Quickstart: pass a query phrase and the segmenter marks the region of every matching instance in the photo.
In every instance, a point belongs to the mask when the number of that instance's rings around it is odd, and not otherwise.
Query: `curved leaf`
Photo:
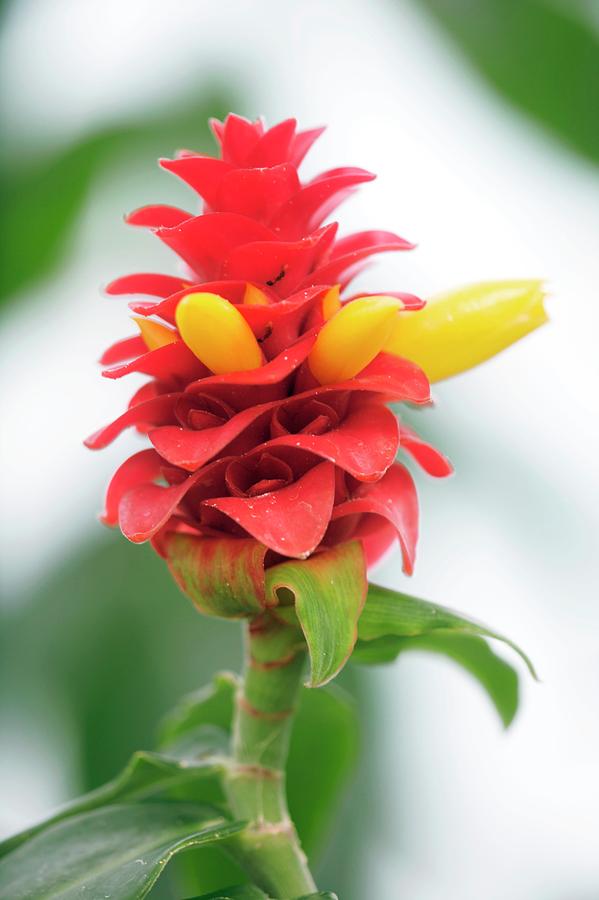
[[[359,622],[359,638],[352,659],[358,663],[377,664],[393,661],[402,651],[419,649],[443,654],[457,662],[473,675],[486,690],[506,728],[512,722],[518,707],[518,676],[513,667],[492,651],[486,639],[495,639],[503,642],[515,651],[524,662],[533,677],[537,677],[531,662],[521,649],[507,638],[444,607],[375,585],[370,585],[366,604]]]
[[[357,637],[357,624],[366,596],[366,567],[362,545],[358,542],[350,542],[314,555],[306,560],[285,562],[266,570],[266,591],[282,604],[294,597],[297,617],[307,642],[311,664],[311,676],[307,687],[318,687],[324,685],[338,674],[351,654]]]
[[[228,823],[212,809],[194,804],[172,803],[151,803],[114,806],[86,813],[53,826],[4,858],[0,863],[0,895],[15,900],[37,899],[70,900],[80,896],[97,897],[111,896],[117,900],[137,900],[147,895],[172,857],[180,851],[224,840],[243,829],[243,823]]]
[[[420,650],[437,653],[452,659],[472,674],[486,691],[506,728],[511,724],[517,711],[519,695],[519,685],[517,672],[509,664],[495,653],[484,639],[478,636],[440,630],[427,635],[405,638],[390,636],[379,638],[372,641],[358,641],[352,659],[363,664],[378,664],[394,661],[403,651]]]
[[[134,754],[125,768],[115,779],[65,806],[54,815],[26,830],[8,838],[0,844],[0,858],[4,856],[39,833],[66,819],[122,801],[138,801],[164,794],[174,789],[184,788],[186,796],[200,783],[212,781],[210,796],[201,799],[215,800],[214,794],[223,766],[218,760],[169,757],[161,754],[143,751],[139,751]]]
[[[513,641],[498,633],[445,607],[376,585],[369,584],[366,604],[359,622],[359,638],[364,642],[391,635],[399,637],[414,637],[442,630],[496,639],[504,643],[517,653],[525,664],[533,678],[538,679],[532,663],[526,654]]]

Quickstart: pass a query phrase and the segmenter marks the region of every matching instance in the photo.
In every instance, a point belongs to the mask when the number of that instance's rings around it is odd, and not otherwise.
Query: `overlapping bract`
[[[353,189],[374,176],[356,167],[333,169],[303,184],[296,169],[322,129],[297,133],[294,119],[270,128],[231,114],[224,123],[211,123],[222,151],[219,159],[185,151],[160,165],[186,182],[204,201],[201,216],[168,206],[148,206],[129,215],[129,223],[151,228],[185,263],[184,277],[146,273],[119,278],[107,287],[110,294],[142,295],[129,304],[139,320],[141,334],[117,343],[103,354],[104,376],[115,379],[136,371],[152,378],[134,396],[126,413],[88,439],[87,446],[100,449],[131,425],[148,436],[151,446],[128,458],[115,473],[107,493],[103,522],[117,524],[134,543],[151,539],[160,553],[166,536],[174,531],[209,537],[224,535],[254,538],[270,549],[272,562],[284,557],[305,558],[319,549],[358,537],[371,563],[398,537],[406,571],[412,571],[418,528],[416,489],[406,467],[394,460],[400,448],[413,456],[432,476],[449,474],[448,460],[401,424],[386,405],[390,401],[423,404],[429,402],[429,380],[415,364],[382,350],[382,338],[356,367],[338,366],[325,355],[340,352],[343,342],[325,339],[323,330],[343,308],[356,298],[342,296],[366,260],[378,252],[409,250],[411,243],[387,231],[366,231],[338,239],[336,224],[322,224]],[[210,334],[176,312],[182,300],[203,310],[211,297],[246,323],[235,339],[253,341],[248,358],[261,361],[257,367],[216,365],[213,359],[240,359],[225,332],[212,324]],[[393,293],[397,306],[406,312],[423,307],[414,295]],[[331,381],[319,372],[351,372]]]

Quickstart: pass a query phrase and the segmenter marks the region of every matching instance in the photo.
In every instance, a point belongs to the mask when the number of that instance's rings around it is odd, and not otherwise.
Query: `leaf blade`
[[[192,898],[188,900],[269,900],[268,895],[255,885],[246,884],[228,887]]]
[[[268,896],[259,888],[254,885],[239,885],[188,899],[191,900],[269,900]],[[297,898],[297,900],[319,900],[338,900],[337,895],[327,891],[314,893]]]
[[[85,889],[87,896],[110,895],[119,900],[138,900],[148,894],[173,856],[186,849],[224,840],[242,830],[244,823],[229,823],[213,809],[195,804],[175,803],[150,803],[117,805],[85,813],[53,826],[4,858],[0,863],[0,892],[14,900],[22,900],[34,896],[40,900],[73,900]]]
[[[123,770],[113,779],[97,789],[86,794],[61,808],[53,815],[39,823],[4,840],[0,845],[0,859],[41,832],[67,819],[123,801],[142,801],[176,788],[185,787],[190,790],[205,780],[217,782],[224,768],[217,759],[206,759],[178,758],[147,751],[136,751]]]
[[[506,728],[511,724],[517,712],[519,697],[519,680],[516,670],[489,646],[489,639],[501,641],[515,651],[536,680],[536,673],[528,656],[512,641],[485,626],[447,608],[408,595],[375,585],[369,585],[368,597],[358,626],[359,638],[352,657],[355,662],[366,664],[390,663],[406,650],[425,650],[446,656],[466,669],[485,690]]]
[[[159,747],[169,750],[192,732],[203,726],[214,726],[229,734],[232,726],[235,693],[238,686],[238,677],[231,672],[219,672],[213,678],[211,683],[183,697],[163,719],[159,727]]]
[[[298,710],[291,737],[286,779],[288,800],[291,815],[300,836],[303,848],[311,861],[317,856],[333,819],[344,789],[350,779],[358,760],[360,739],[360,725],[353,698],[335,684],[323,690],[302,690]],[[318,759],[318,766],[306,766],[306,759]]]
[[[521,658],[533,678],[539,680],[534,667],[529,658],[520,647],[511,640],[479,623],[445,607],[376,585],[369,584],[368,595],[358,626],[360,640],[367,641],[390,635],[401,637],[413,637],[439,630],[455,631],[494,639],[505,643]]]
[[[450,659],[469,672],[486,692],[500,717],[505,728],[509,727],[516,715],[519,699],[519,678],[513,667],[495,653],[484,639],[475,635],[464,635],[440,630],[428,635],[406,638],[393,637],[383,638],[369,642],[358,642],[355,653],[355,660],[367,665],[392,662],[404,652],[417,651],[432,652]],[[375,646],[384,640],[384,645]]]

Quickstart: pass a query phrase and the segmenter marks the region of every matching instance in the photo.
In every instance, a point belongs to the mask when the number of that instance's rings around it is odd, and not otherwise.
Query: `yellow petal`
[[[153,320],[142,317],[134,316],[133,319],[136,323],[141,333],[142,338],[147,347],[151,351],[157,349],[167,344],[176,342],[178,339],[176,332],[164,325]]]
[[[328,290],[322,299],[322,312],[325,322],[327,321],[341,309],[340,290],[340,285],[338,284]]]
[[[478,283],[432,298],[423,310],[398,316],[393,332],[384,349],[417,363],[424,371],[431,382],[439,381],[469,369],[493,356],[547,321],[547,316],[543,305],[544,293],[541,280],[512,280],[506,281]]]
[[[243,303],[250,305],[268,305],[269,301],[265,293],[255,286],[248,282],[245,289]]]
[[[389,337],[393,328],[397,312],[401,305],[400,300],[385,295],[358,298],[346,304],[322,327],[309,357],[309,365],[313,374],[320,384],[327,384],[351,378],[368,365],[380,351]]]
[[[252,330],[236,307],[223,297],[212,293],[193,293],[187,295],[178,303],[175,316],[178,329],[182,339],[192,352],[215,374],[224,374],[258,368],[262,362],[262,353]]]

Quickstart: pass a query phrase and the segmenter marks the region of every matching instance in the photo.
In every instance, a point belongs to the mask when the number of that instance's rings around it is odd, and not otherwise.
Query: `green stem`
[[[298,630],[265,614],[251,621],[246,629],[244,677],[237,696],[232,749],[233,761],[227,773],[227,794],[235,816],[248,822],[248,827],[235,841],[231,849],[252,880],[266,892],[281,900],[298,897],[316,889],[287,808],[285,789],[285,769],[289,740],[305,656],[305,646],[298,637]]]

